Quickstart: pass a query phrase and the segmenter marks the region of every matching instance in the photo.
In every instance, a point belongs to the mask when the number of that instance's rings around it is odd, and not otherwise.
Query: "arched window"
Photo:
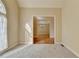
[[[5,6],[2,1],[3,0],[0,0],[0,51],[6,49],[8,47],[7,44],[7,23],[6,10]]]

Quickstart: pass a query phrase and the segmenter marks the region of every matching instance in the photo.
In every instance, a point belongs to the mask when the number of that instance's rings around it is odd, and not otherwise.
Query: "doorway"
[[[44,16],[34,16],[33,19],[33,26],[34,24],[33,29],[33,43],[36,44],[54,44],[55,38],[55,36],[54,33],[55,35],[54,30],[54,17]]]

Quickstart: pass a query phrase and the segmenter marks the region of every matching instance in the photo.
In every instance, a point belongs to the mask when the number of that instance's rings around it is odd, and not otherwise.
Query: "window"
[[[7,22],[6,11],[5,7],[2,1],[3,0],[0,0],[0,51],[7,48]]]

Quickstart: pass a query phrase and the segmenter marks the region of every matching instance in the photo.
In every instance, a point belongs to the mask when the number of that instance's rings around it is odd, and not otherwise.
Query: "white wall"
[[[69,46],[69,49],[73,51],[78,57],[79,55],[79,45],[78,47],[79,43],[79,0],[65,0],[65,4],[63,9],[63,13],[62,16],[63,16],[62,23],[62,40],[65,46],[66,45],[68,48]]]
[[[19,13],[18,6],[16,0],[4,0],[6,4],[7,10],[7,16],[8,20],[7,18],[8,25],[7,23],[8,29],[8,42],[9,48],[11,48],[17,45],[18,43],[18,29],[19,31],[18,26],[18,11]]]
[[[20,27],[20,41],[22,43],[22,42],[25,42],[25,41],[28,42],[28,39],[25,40],[25,24],[28,23],[31,27],[32,30],[33,30],[33,20],[32,20],[32,16],[44,16],[45,15],[45,16],[50,16],[51,15],[51,16],[56,16],[56,21],[57,21],[56,27],[57,28],[56,31],[58,32],[56,34],[58,35],[56,37],[57,39],[56,41],[58,41],[58,42],[61,41],[61,21],[63,21],[61,20],[61,8],[21,8],[21,10],[20,11],[21,13],[20,13],[20,25],[21,27]],[[32,32],[33,32],[33,31]]]
[[[55,20],[53,16],[51,19],[50,17],[50,38],[53,38],[55,34],[54,32],[55,26],[54,28],[55,24]]]

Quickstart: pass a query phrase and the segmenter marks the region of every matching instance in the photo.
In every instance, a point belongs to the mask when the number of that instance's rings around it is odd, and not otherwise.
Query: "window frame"
[[[2,29],[5,31],[5,34],[4,34],[6,42],[5,41],[6,46],[3,46],[5,47],[1,50],[7,49],[8,47],[8,40],[7,35],[8,37],[7,32],[7,10],[5,2],[7,1],[1,0],[2,5],[3,3],[3,7],[5,10],[5,12],[1,12],[0,10],[0,16],[3,16],[5,18],[5,23],[3,25],[6,27]],[[2,21],[3,23],[4,21],[4,20]],[[5,28],[6,28],[6,29],[5,30]]]

